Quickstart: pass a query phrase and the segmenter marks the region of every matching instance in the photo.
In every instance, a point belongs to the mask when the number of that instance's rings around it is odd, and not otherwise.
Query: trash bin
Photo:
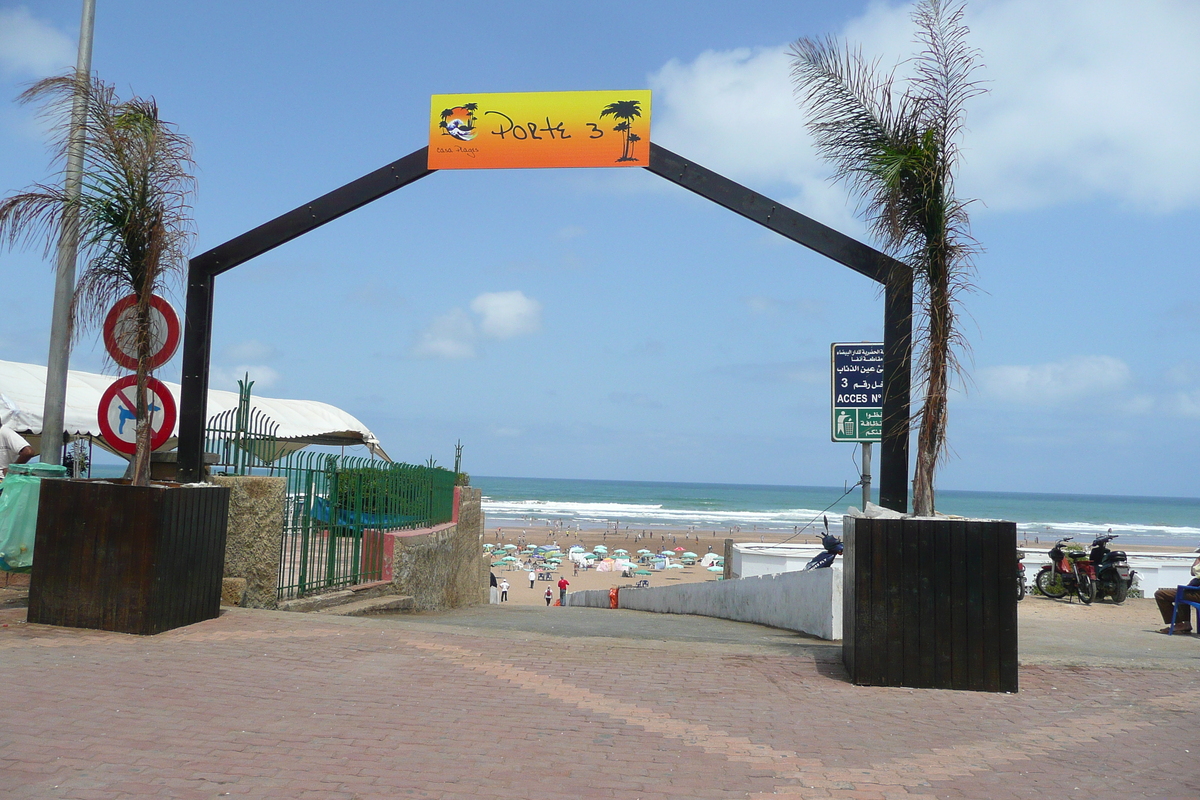
[[[10,464],[0,495],[0,571],[27,571],[32,564],[39,503],[41,477],[66,478],[66,467],[39,463]]]

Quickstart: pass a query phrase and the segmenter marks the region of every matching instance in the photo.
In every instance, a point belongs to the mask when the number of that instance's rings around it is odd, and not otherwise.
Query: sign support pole
[[[61,465],[64,440],[65,404],[72,330],[70,307],[75,289],[77,261],[79,210],[69,205],[65,211],[57,252],[56,271],[40,447],[40,459],[43,463]],[[86,111],[86,98],[80,94],[84,87],[79,87],[73,101],[71,116],[71,130],[64,184],[65,193],[73,201],[78,201],[81,193],[85,143],[83,133]],[[84,0],[77,57],[76,76],[90,90],[92,50],[95,8],[93,0]]]
[[[872,468],[872,454],[873,446],[871,442],[862,442],[862,463],[861,472],[862,494],[862,509],[865,514],[871,496]]]

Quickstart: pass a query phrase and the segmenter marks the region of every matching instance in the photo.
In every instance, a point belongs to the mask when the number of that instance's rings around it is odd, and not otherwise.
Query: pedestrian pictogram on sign
[[[137,350],[134,335],[137,295],[129,295],[117,302],[106,316],[103,328],[103,337],[106,349],[117,364],[126,369],[137,370]],[[181,327],[179,317],[171,305],[164,298],[152,294],[150,304],[150,333],[148,369],[153,370],[166,363],[174,354],[180,341]]]
[[[113,449],[120,453],[133,454],[136,449],[136,374],[117,379],[102,395],[98,410],[98,423],[104,438]],[[150,450],[156,450],[165,444],[174,432],[176,420],[176,404],[171,392],[160,380],[150,377],[147,384],[147,400],[151,430]]]
[[[882,441],[883,374],[884,347],[882,343],[836,344],[832,344],[832,440],[836,442],[855,442],[870,443]]]

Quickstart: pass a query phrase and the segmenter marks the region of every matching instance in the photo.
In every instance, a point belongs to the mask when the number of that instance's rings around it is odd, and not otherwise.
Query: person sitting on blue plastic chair
[[[1180,604],[1178,612],[1176,610],[1176,598],[1179,591],[1176,587],[1166,587],[1156,590],[1154,597],[1166,627],[1159,632],[1167,634],[1178,633],[1190,633],[1193,629],[1191,623],[1191,607],[1186,604]],[[1193,578],[1182,593],[1182,600],[1192,603],[1200,603],[1200,556],[1192,564],[1191,571]],[[1197,621],[1200,625],[1200,612],[1198,612]]]

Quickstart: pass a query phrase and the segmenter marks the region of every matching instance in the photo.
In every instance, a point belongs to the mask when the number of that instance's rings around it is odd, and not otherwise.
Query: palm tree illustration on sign
[[[463,141],[469,141],[475,137],[474,126],[475,121],[474,114],[478,107],[477,103],[471,102],[460,106],[443,110],[440,115],[441,119],[439,127],[443,129],[443,135],[448,135]]]
[[[600,112],[600,117],[611,116],[620,122],[612,129],[623,134],[623,146],[621,158],[616,159],[617,162],[636,161],[639,160],[633,156],[633,144],[641,138],[633,139],[636,135],[631,133],[633,120],[642,116],[640,105],[640,101],[634,100],[612,102]]]

